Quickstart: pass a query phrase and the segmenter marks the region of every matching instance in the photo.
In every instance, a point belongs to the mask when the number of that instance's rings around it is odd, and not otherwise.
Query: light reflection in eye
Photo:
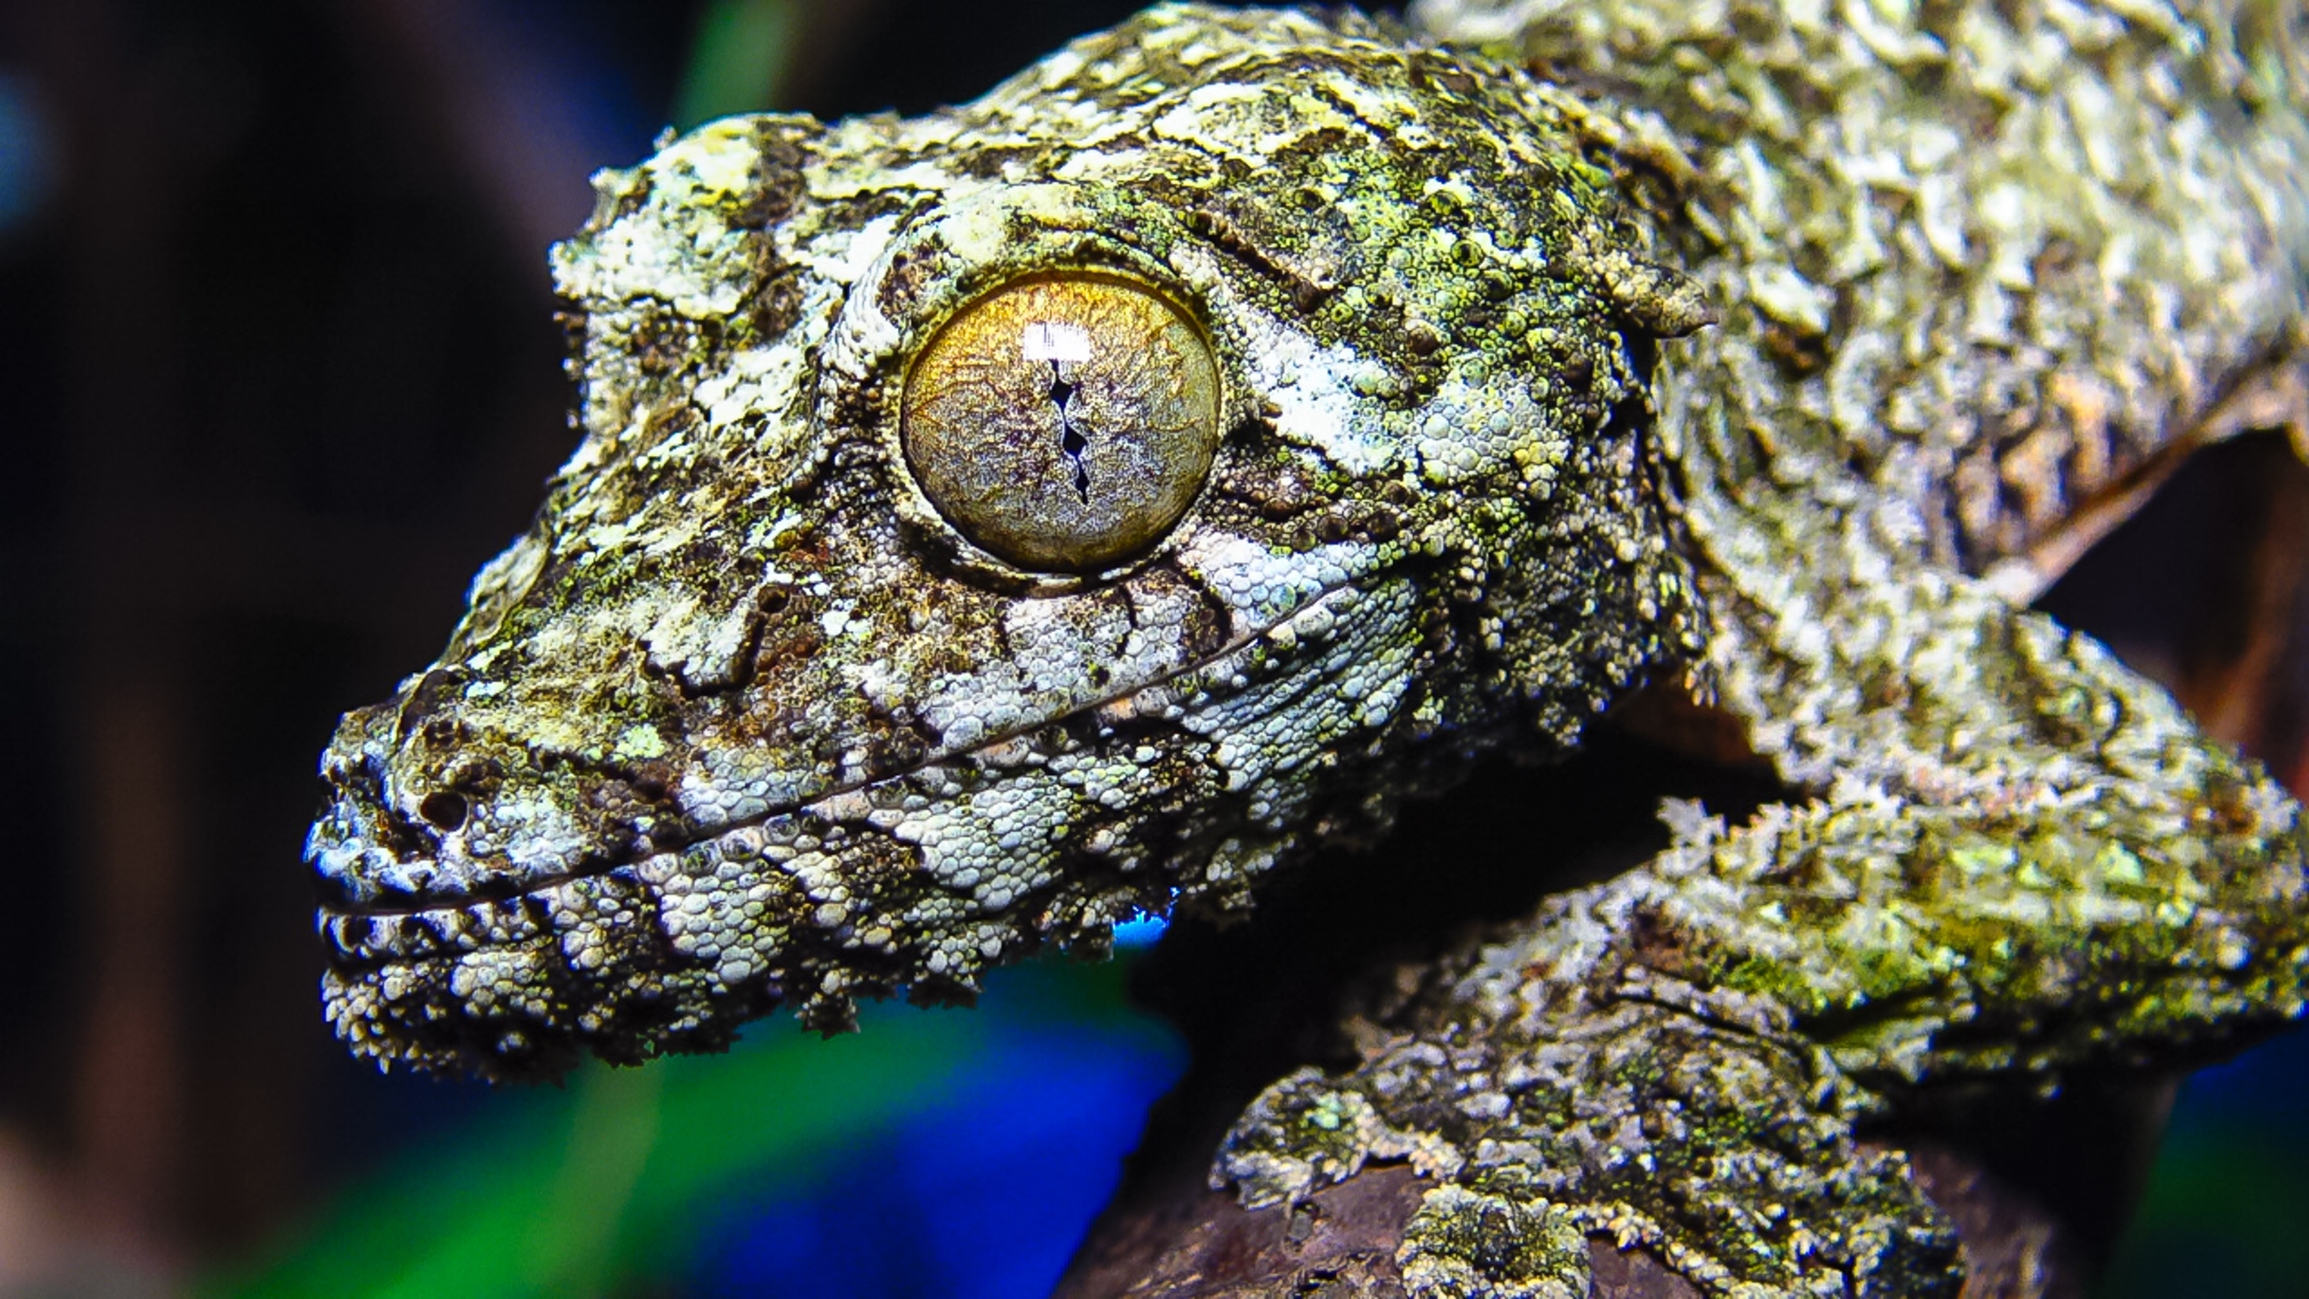
[[[1030,321],[1021,328],[1021,347],[1023,358],[1030,361],[1082,363],[1091,360],[1091,345],[1088,333],[1080,326],[1066,322]]]

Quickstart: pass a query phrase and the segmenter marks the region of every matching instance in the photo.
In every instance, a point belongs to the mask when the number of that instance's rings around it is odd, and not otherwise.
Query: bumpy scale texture
[[[1434,3],[1419,10],[1430,26],[1517,51],[1568,84],[1600,87],[1588,125],[1660,246],[1707,286],[1721,325],[1664,351],[1657,391],[1701,588],[1715,618],[1708,659],[1719,700],[1788,782],[1817,796],[1729,829],[1694,807],[1670,807],[1677,846],[1620,881],[1552,902],[1532,923],[1403,979],[1418,989],[1352,1024],[1367,1063],[1341,1078],[1302,1073],[1271,1088],[1232,1136],[1216,1176],[1264,1203],[1346,1175],[1370,1158],[1409,1159],[1438,1180],[1399,1258],[1414,1292],[1455,1295],[1585,1293],[1581,1261],[1535,1267],[1498,1243],[1602,1233],[1647,1246],[1716,1295],[1956,1294],[1961,1251],[1896,1156],[1856,1146],[1853,1126],[1929,1084],[1992,1078],[2053,1089],[2068,1070],[2169,1061],[2301,1016],[2309,970],[2302,812],[2264,773],[2202,739],[2168,699],[2087,640],[2016,607],[2092,536],[2095,503],[2125,497],[2186,447],[2263,420],[2301,418],[2279,400],[2299,373],[2305,244],[2302,14],[2277,5],[1765,5]]]
[[[1293,845],[1382,824],[1395,797],[1499,734],[1533,732],[1558,747],[1628,685],[1698,654],[1700,626],[1640,436],[1649,338],[1705,319],[1691,285],[1648,263],[1563,117],[1569,101],[1503,68],[1400,43],[1359,20],[1170,10],[1066,50],[970,107],[915,121],[748,117],[705,126],[632,171],[602,173],[598,215],[553,263],[582,320],[583,441],[531,532],[483,573],[449,650],[390,702],[349,716],[324,761],[334,800],[309,843],[325,888],[329,1014],[354,1049],[388,1060],[509,1075],[557,1072],[586,1050],[618,1060],[725,1045],[740,1021],[787,1000],[814,1026],[847,1027],[860,994],[966,999],[981,969],[1047,943],[1102,950],[1117,920],[1183,903],[1229,909]],[[955,313],[1022,275],[1123,276],[1197,312],[1219,360],[1225,438],[1195,505],[1141,557],[1089,575],[1028,571],[970,543],[922,493],[899,444],[907,364]]]
[[[1898,1156],[1860,1147],[1853,1128],[1926,1084],[2165,1059],[2298,1017],[2309,972],[2309,896],[2300,808],[2094,645],[2016,607],[2180,448],[2268,420],[2296,367],[2308,245],[2300,17],[2276,4],[1713,4],[1422,5],[1427,30],[1484,44],[1445,50],[1357,18],[1167,7],[1054,55],[973,106],[913,121],[754,117],[711,124],[599,183],[601,208],[554,264],[582,326],[583,440],[531,533],[484,571],[442,661],[345,723],[323,763],[334,796],[309,845],[325,888],[329,1015],[349,1044],[381,1060],[510,1076],[725,1044],[740,1021],[785,1000],[816,1027],[846,1027],[857,995],[966,999],[982,969],[1045,943],[1095,950],[1135,910],[1243,908],[1255,879],[1307,843],[1383,827],[1393,803],[1502,741],[1557,750],[1635,683],[1689,681],[1807,798],[1732,826],[1679,806],[1669,853],[1400,982],[1354,1026],[1364,1066],[1281,1081],[1243,1119],[1215,1173],[1257,1203],[1292,1197],[1377,1159],[1408,1159],[1435,1181],[1397,1260],[1414,1294],[1582,1295],[1589,1232],[1647,1245],[1713,1294],[1954,1294],[1962,1255]],[[1110,565],[1022,567],[957,533],[908,470],[899,433],[907,367],[957,310],[1019,277],[1086,272],[1144,285],[1190,312],[1218,356],[1223,436],[1203,491],[1169,532]]]

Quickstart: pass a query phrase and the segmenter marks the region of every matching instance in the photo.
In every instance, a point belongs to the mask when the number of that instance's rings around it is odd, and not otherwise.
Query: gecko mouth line
[[[1340,595],[1365,589],[1373,578],[1385,578],[1392,568],[1365,575],[1359,582],[1341,582],[1324,587],[1288,615],[1236,637],[1214,653],[1153,678],[1091,700],[1065,712],[997,732],[965,746],[933,752],[910,765],[868,778],[839,782],[806,799],[773,804],[756,813],[730,820],[700,833],[652,838],[650,852],[595,857],[578,868],[507,879],[498,887],[412,896],[387,903],[357,903],[325,897],[318,907],[324,918],[390,918],[464,909],[492,903],[508,906],[571,881],[608,875],[656,854],[674,852],[850,794],[985,752],[1041,730],[1105,709],[1211,668],[1319,611],[1331,611],[1335,621],[1344,621],[1330,606]],[[1319,643],[1324,637],[1309,636],[1302,644]],[[342,887],[324,879],[323,888]]]

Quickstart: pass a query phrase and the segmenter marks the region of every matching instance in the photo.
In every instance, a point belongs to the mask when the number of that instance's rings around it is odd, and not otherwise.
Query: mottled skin
[[[787,998],[816,1026],[847,1026],[855,995],[967,996],[980,968],[1048,942],[1099,947],[1134,910],[1247,905],[1248,884],[1293,844],[1382,824],[1395,794],[1479,743],[1533,729],[1560,747],[1609,699],[1702,643],[1640,436],[1647,331],[1692,329],[1704,316],[1688,285],[1637,258],[1602,173],[1580,161],[1562,97],[1480,63],[1388,42],[1364,22],[1173,13],[1063,53],[972,107],[919,121],[738,118],[701,129],[633,171],[603,173],[599,215],[554,261],[582,320],[583,442],[532,532],[484,573],[446,656],[389,703],[349,717],[325,763],[337,799],[311,841],[330,900],[330,1009],[350,1041],[380,1058],[514,1075],[556,1072],[586,1049],[620,1060],[725,1044],[738,1022]],[[1222,365],[1225,442],[1199,501],[1148,554],[1093,575],[1025,572],[970,544],[923,497],[896,444],[905,362],[956,307],[1011,276],[1075,267],[1135,276],[1200,311]]]
[[[2204,5],[2197,27],[2147,5],[2131,17],[2067,6],[1930,6],[1907,29],[1862,6],[1789,19],[1762,8],[1629,4],[1428,9],[1428,21],[1473,35],[1502,34],[1567,83],[1598,87],[1596,131],[1657,237],[1723,306],[1719,326],[1663,351],[1658,402],[1713,631],[1708,658],[1719,701],[1788,783],[1818,795],[1728,830],[1691,809],[1670,809],[1681,842],[1643,870],[1550,904],[1531,924],[1419,972],[1421,992],[1355,1025],[1368,1062],[1348,1076],[1285,1079],[1252,1107],[1219,1163],[1253,1202],[1289,1196],[1373,1157],[1409,1158],[1442,1181],[1405,1235],[1405,1282],[1434,1293],[1585,1294],[1578,1237],[1596,1231],[1645,1245],[1714,1294],[1955,1294],[1961,1265],[1952,1234],[1908,1180],[1903,1158],[1856,1147],[1853,1126],[1929,1086],[1985,1077],[2054,1088],[2068,1069],[2165,1061],[2300,1015],[2309,987],[2309,901],[2301,810],[2260,771],[2202,738],[2166,697],[2087,640],[2011,604],[2059,571],[2100,496],[2122,495],[2181,448],[2261,418],[2300,416],[2259,399],[2296,376],[2309,218],[2298,11]],[[1572,1263],[1529,1266],[1466,1247],[1468,1215],[1510,1224]]]
[[[726,1044],[739,1023],[784,999],[819,1028],[846,1027],[859,994],[966,999],[980,970],[1046,943],[1094,950],[1134,910],[1244,908],[1256,878],[1311,842],[1383,828],[1395,802],[1502,742],[1555,751],[1636,684],[1690,685],[1805,797],[1731,828],[1679,807],[1673,850],[1426,971],[1356,1024],[1363,1068],[1283,1080],[1245,1116],[1216,1174],[1265,1202],[1398,1158],[1436,1179],[1398,1257],[1415,1294],[1584,1295],[1587,1232],[1644,1244],[1714,1294],[1955,1293],[1958,1247],[1895,1154],[1862,1152],[1852,1128],[1926,1083],[2165,1059],[2298,1017],[2309,977],[2309,889],[2299,807],[2091,642],[2019,608],[2107,512],[2189,444],[2268,418],[2293,366],[2309,251],[2299,18],[2275,5],[1750,7],[1661,3],[1428,7],[1427,28],[1491,42],[1490,55],[1434,49],[1356,18],[1167,8],[1068,48],[970,107],[911,121],[758,117],[713,124],[600,181],[601,209],[554,262],[582,330],[583,440],[531,533],[485,571],[445,656],[386,704],[349,715],[323,764],[334,795],[309,850],[328,891],[329,1015],[358,1052],[509,1077]],[[1196,312],[1219,354],[1226,434],[1201,497],[1145,554],[1089,575],[1025,571],[971,545],[929,505],[896,444],[906,363],[958,306],[1013,275],[1072,269],[1137,279]]]

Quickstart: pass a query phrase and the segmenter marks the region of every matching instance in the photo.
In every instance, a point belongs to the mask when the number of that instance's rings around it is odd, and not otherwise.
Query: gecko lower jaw
[[[973,763],[988,766],[987,759],[1040,733],[1080,719],[1098,717],[1102,739],[1112,738],[1118,723],[1173,724],[1196,709],[1209,682],[1178,694],[1183,679],[1221,671],[1233,660],[1247,670],[1264,646],[1297,656],[1324,644],[1344,617],[1338,607],[1387,574],[1383,570],[1327,586],[1283,618],[1236,637],[1205,658],[1050,717],[956,747],[932,752],[910,767],[832,786],[810,798],[772,804],[698,831],[676,834],[636,834],[616,847],[559,870],[528,870],[469,859],[446,871],[440,855],[408,859],[381,842],[382,834],[356,832],[328,841],[326,831],[333,826],[363,827],[404,820],[374,797],[371,780],[341,791],[308,840],[306,855],[324,892],[316,918],[336,966],[346,968],[443,955],[548,935],[553,929],[547,895],[575,881],[636,873],[641,862],[804,816],[873,789]],[[402,875],[481,879],[480,884],[461,888],[395,889],[364,864],[384,858]],[[1241,671],[1216,682],[1222,691],[1242,688]]]

